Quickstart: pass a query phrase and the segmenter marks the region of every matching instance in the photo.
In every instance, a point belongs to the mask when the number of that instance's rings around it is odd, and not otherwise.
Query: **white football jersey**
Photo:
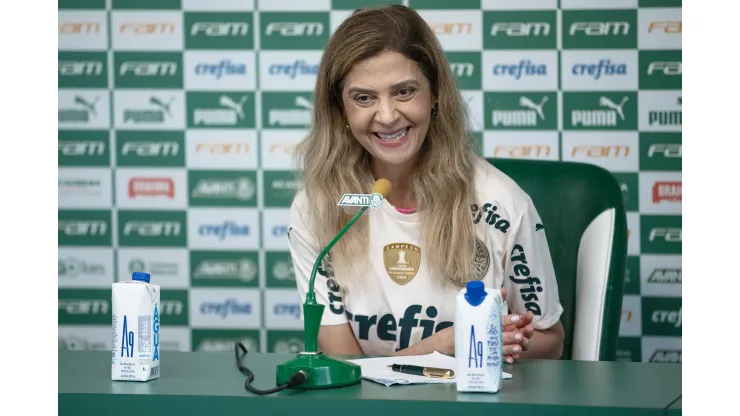
[[[314,287],[317,302],[326,305],[321,325],[350,325],[363,353],[382,355],[406,348],[454,323],[456,295],[462,288],[451,283],[441,285],[429,277],[425,249],[420,239],[420,214],[401,214],[386,200],[379,209],[369,208],[365,214],[369,216],[370,243],[368,249],[372,269],[361,278],[369,282],[365,291],[350,291],[344,298],[340,289],[343,279],[340,273],[334,274],[329,255],[317,274]],[[477,235],[476,268],[486,287],[495,288],[505,287],[507,292],[507,308],[513,313],[534,312],[533,326],[537,329],[546,329],[557,323],[562,312],[555,275],[542,222],[529,196],[512,179],[483,159],[479,159],[477,165],[477,195],[479,203],[471,206],[471,212]],[[303,215],[307,209],[305,191],[299,191],[292,203],[289,228],[289,243],[301,305],[305,300],[311,271],[321,249],[312,237]],[[452,241],[439,244],[456,244]]]

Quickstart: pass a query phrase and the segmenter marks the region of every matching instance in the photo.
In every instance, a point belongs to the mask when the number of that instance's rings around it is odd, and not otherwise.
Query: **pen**
[[[454,377],[454,370],[431,367],[424,367],[411,365],[397,364],[393,364],[388,366],[393,371],[407,374],[423,376],[427,377],[448,379]]]

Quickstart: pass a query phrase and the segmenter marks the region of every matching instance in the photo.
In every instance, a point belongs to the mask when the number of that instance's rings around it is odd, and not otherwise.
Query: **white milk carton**
[[[131,281],[113,283],[112,294],[112,380],[146,381],[160,377],[160,362],[159,358],[160,350],[160,287],[150,283],[150,277],[149,273],[134,272]]]
[[[501,389],[503,373],[503,351],[502,324],[504,305],[499,289],[485,288],[482,281],[472,281],[467,283],[466,288],[461,290],[456,297],[455,334],[456,381],[457,392],[473,392],[496,393]]]

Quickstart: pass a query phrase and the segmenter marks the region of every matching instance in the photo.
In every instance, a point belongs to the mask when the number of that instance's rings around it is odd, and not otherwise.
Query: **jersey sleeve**
[[[533,312],[533,320],[532,324],[535,329],[547,329],[557,323],[563,311],[559,298],[558,286],[550,253],[544,230],[544,226],[531,200],[522,215],[518,225],[514,228],[507,244],[507,250],[505,264],[506,273],[504,283],[506,290],[507,303],[511,313],[521,314],[527,311]]]
[[[321,249],[312,237],[310,230],[304,218],[302,205],[298,195],[291,206],[288,234],[289,246],[298,291],[300,299],[300,318],[303,322],[303,305],[306,299],[311,273]],[[334,277],[328,254],[324,259],[317,272],[314,284],[314,289],[317,303],[325,305],[321,325],[336,325],[348,322],[338,284]]]

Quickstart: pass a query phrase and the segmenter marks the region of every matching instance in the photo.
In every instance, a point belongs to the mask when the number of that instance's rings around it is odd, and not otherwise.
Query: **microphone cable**
[[[242,357],[248,353],[248,352],[245,346],[240,342],[235,342],[235,355],[237,368],[248,377],[245,381],[245,388],[252,393],[259,395],[264,395],[278,392],[287,388],[300,386],[302,384],[306,381],[307,377],[306,373],[303,371],[299,371],[291,376],[287,383],[268,390],[260,390],[252,386],[251,384],[254,379],[254,373],[242,364]],[[242,353],[240,356],[240,349]]]

